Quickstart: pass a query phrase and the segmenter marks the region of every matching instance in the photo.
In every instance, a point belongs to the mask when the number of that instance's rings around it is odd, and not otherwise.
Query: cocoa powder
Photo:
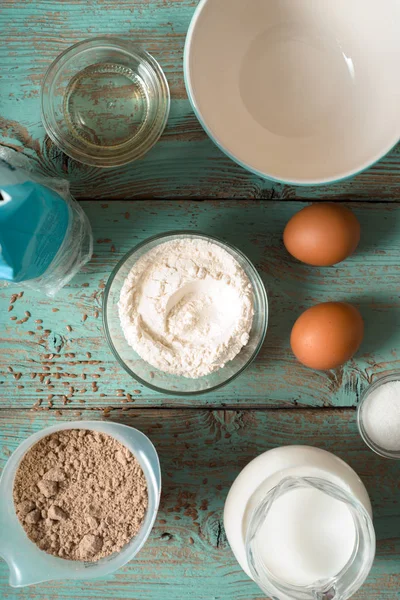
[[[24,454],[15,477],[13,495],[17,515],[28,537],[46,552],[67,559],[94,562],[119,550],[138,533],[145,515],[148,501],[147,486],[144,474],[137,460],[127,448],[111,436],[89,430],[73,429],[58,432],[42,439]]]

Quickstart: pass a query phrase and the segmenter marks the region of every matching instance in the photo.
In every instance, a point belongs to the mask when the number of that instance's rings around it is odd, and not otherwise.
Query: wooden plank
[[[400,463],[379,458],[364,445],[356,430],[355,413],[351,410],[276,410],[272,411],[132,410],[126,412],[114,411],[112,419],[135,427],[148,434],[157,447],[163,471],[163,490],[160,511],[153,531],[148,542],[135,560],[105,581],[49,583],[13,591],[7,584],[8,573],[4,562],[0,561],[0,597],[9,600],[34,597],[38,600],[86,598],[158,600],[163,597],[178,600],[213,598],[220,600],[260,600],[264,596],[239,568],[227,543],[222,524],[222,509],[229,487],[243,466],[258,454],[272,447],[294,443],[315,445],[338,454],[357,471],[367,486],[373,505],[378,542],[377,559],[367,583],[354,598],[358,600],[394,600],[400,598],[400,536],[399,490]],[[35,414],[22,410],[1,410],[0,469],[4,466],[8,456],[26,436],[48,425],[74,417],[74,411],[68,410],[57,420],[52,414]],[[81,418],[93,418],[93,413],[84,410]]]
[[[186,197],[303,199],[338,198],[399,200],[400,196],[400,148],[395,149],[385,158],[366,172],[353,179],[329,186],[315,187],[282,186],[262,179],[247,172],[229,159],[207,138],[192,111],[185,90],[182,65],[185,35],[197,3],[195,0],[127,0],[111,3],[100,0],[74,0],[70,2],[57,2],[53,0],[3,0],[0,9],[0,59],[3,66],[0,82],[1,97],[0,112],[0,143],[20,150],[33,157],[46,173],[67,177],[71,183],[74,194],[80,198],[115,199]],[[60,152],[45,136],[40,115],[40,85],[46,69],[59,53],[75,42],[100,34],[126,36],[142,45],[156,57],[165,71],[171,88],[172,104],[168,127],[160,142],[146,157],[136,163],[112,171],[91,168],[74,162]]]
[[[94,228],[95,254],[89,265],[53,300],[27,290],[11,313],[7,312],[11,292],[20,287],[0,289],[0,407],[29,407],[38,399],[54,393],[54,407],[59,407],[69,385],[86,392],[75,392],[72,399],[74,407],[120,405],[117,388],[133,394],[136,406],[285,406],[355,406],[361,392],[377,374],[399,370],[398,344],[400,246],[397,233],[400,228],[400,207],[392,204],[357,203],[353,207],[362,225],[362,242],[357,253],[336,267],[321,269],[300,264],[286,253],[281,240],[283,228],[288,219],[304,205],[299,203],[245,202],[142,202],[100,204],[92,201],[82,203]],[[269,326],[265,343],[255,363],[229,386],[211,394],[190,399],[169,397],[145,389],[130,378],[115,361],[104,338],[101,321],[101,305],[105,284],[115,264],[132,247],[150,236],[175,229],[200,230],[223,238],[237,246],[256,264],[268,290],[270,309]],[[296,362],[289,348],[289,333],[294,320],[308,306],[326,300],[348,300],[359,306],[366,323],[365,340],[357,356],[342,368],[327,373],[311,371]],[[48,373],[54,388],[39,384],[38,377],[30,379],[31,372]],[[23,317],[26,310],[33,316],[25,323],[17,326],[10,316]],[[45,359],[61,345],[61,356],[50,360]],[[58,381],[55,377],[56,368],[65,374]],[[92,392],[92,381],[98,382],[98,392]],[[44,330],[52,333],[40,343]],[[66,325],[72,325],[72,333],[67,332]],[[23,373],[18,382],[13,375]],[[81,380],[82,372],[86,373],[86,381]],[[100,318],[93,318],[97,310]],[[84,313],[89,318],[82,322]],[[7,372],[11,366],[15,373]],[[45,328],[37,332],[37,326]],[[42,324],[34,323],[41,318]]]

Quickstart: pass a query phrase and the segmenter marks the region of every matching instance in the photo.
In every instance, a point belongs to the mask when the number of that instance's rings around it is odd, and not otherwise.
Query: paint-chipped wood
[[[246,202],[235,201],[209,202],[144,201],[106,203],[82,202],[92,224],[95,242],[95,254],[88,266],[53,300],[28,290],[14,303],[12,312],[7,312],[11,294],[20,287],[0,288],[0,348],[0,407],[28,407],[52,393],[55,410],[63,405],[63,396],[73,393],[67,399],[75,408],[117,406],[126,402],[126,392],[133,397],[128,403],[137,406],[281,406],[356,406],[363,389],[379,374],[400,370],[398,351],[399,339],[400,247],[397,233],[400,229],[400,208],[394,204],[357,203],[353,207],[362,225],[362,241],[356,253],[340,265],[321,269],[300,264],[288,255],[280,239],[287,219],[304,205],[300,203]],[[270,313],[266,341],[255,363],[230,385],[212,394],[189,399],[169,397],[150,391],[138,384],[119,366],[108,348],[102,329],[102,299],[106,282],[117,261],[137,243],[152,235],[178,229],[200,230],[223,238],[239,247],[257,266],[268,291]],[[314,303],[328,300],[346,300],[358,305],[365,320],[365,339],[356,357],[339,370],[325,373],[309,370],[297,363],[289,349],[290,328],[301,311]],[[32,315],[26,322],[18,324],[28,310]]]
[[[57,582],[13,591],[8,585],[8,569],[0,558],[0,598],[7,600],[88,598],[154,600],[261,600],[263,595],[241,570],[230,552],[222,525],[222,508],[229,487],[242,466],[263,450],[282,444],[305,443],[331,450],[349,462],[365,481],[372,498],[379,547],[372,574],[354,600],[400,600],[400,566],[399,463],[378,458],[364,446],[356,430],[354,409],[365,386],[379,374],[399,370],[398,352],[400,232],[400,206],[383,202],[400,200],[400,147],[357,178],[321,188],[284,186],[259,179],[229,160],[206,136],[189,106],[184,85],[182,66],[184,38],[198,0],[72,0],[64,3],[53,0],[1,0],[0,5],[0,144],[30,156],[40,171],[69,179],[73,193],[81,199],[93,225],[96,252],[90,264],[52,301],[28,290],[8,308],[13,289],[0,288],[0,471],[11,453],[27,435],[57,421],[106,418],[140,428],[152,438],[160,455],[163,472],[163,494],[159,516],[149,540],[135,561],[107,579],[88,582]],[[256,263],[269,292],[270,321],[266,342],[255,364],[234,383],[213,394],[187,400],[154,394],[131,380],[111,356],[102,333],[101,306],[106,280],[119,258],[138,242],[153,234],[180,228],[201,230],[221,237],[240,247]],[[161,140],[144,159],[119,169],[103,171],[76,163],[59,151],[45,135],[40,116],[40,85],[48,65],[62,51],[79,40],[102,34],[127,36],[141,44],[159,60],[169,80],[172,100],[170,119]],[[285,252],[280,239],[285,222],[304,205],[294,200],[368,200],[354,207],[363,227],[360,251],[337,268],[317,269],[295,263]],[[357,357],[337,372],[317,373],[299,366],[291,355],[288,343],[289,330],[297,314],[312,303],[330,299],[350,300],[359,306],[366,322],[366,338]],[[118,200],[153,198],[238,198],[264,200],[255,202],[112,202]]]
[[[354,598],[358,600],[395,600],[400,598],[400,523],[398,499],[399,463],[379,458],[366,448],[357,433],[354,410],[276,410],[272,411],[142,410],[131,409],[125,412],[112,411],[110,419],[138,428],[151,437],[159,454],[163,476],[163,489],[159,514],[149,540],[136,559],[105,581],[48,583],[13,591],[7,585],[8,570],[4,562],[0,560],[0,586],[2,599],[33,598],[44,600],[51,598],[86,598],[159,600],[169,598],[176,600],[215,598],[222,600],[261,600],[263,595],[241,570],[233,557],[225,536],[222,523],[223,506],[229,488],[241,468],[259,453],[275,446],[296,443],[314,445],[336,453],[356,469],[366,485],[372,500],[378,542],[376,561],[367,582]],[[68,419],[78,419],[71,408],[58,418],[53,413],[33,414],[26,410],[1,411],[0,467],[4,466],[9,455],[25,437],[46,426]],[[85,410],[80,418],[97,418],[96,414]]]
[[[0,60],[2,66],[0,84],[0,143],[30,155],[46,173],[66,177],[71,181],[73,192],[80,198],[114,199],[187,197],[305,199],[318,199],[322,197],[341,199],[353,198],[398,200],[400,196],[400,153],[398,148],[366,172],[353,179],[333,185],[320,187],[306,187],[284,186],[266,181],[247,172],[227,158],[207,137],[193,113],[186,95],[183,73],[183,51],[186,32],[198,0],[126,0],[115,2],[100,0],[72,0],[68,2],[52,0],[2,0],[0,8]],[[45,135],[40,116],[40,87],[46,69],[57,56],[72,44],[87,38],[105,34],[126,37],[142,45],[156,57],[166,74],[171,90],[172,105],[170,118],[165,132],[160,141],[144,159],[121,168],[104,171],[82,165],[71,160],[56,148]]]

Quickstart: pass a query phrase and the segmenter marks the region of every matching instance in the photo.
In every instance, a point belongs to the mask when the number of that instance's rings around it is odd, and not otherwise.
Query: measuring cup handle
[[[12,527],[12,515],[10,515],[10,507],[6,505],[8,502],[8,498],[1,498],[1,485],[0,487],[0,555],[7,561],[7,556],[11,547],[14,542],[13,540],[13,536],[11,531]]]

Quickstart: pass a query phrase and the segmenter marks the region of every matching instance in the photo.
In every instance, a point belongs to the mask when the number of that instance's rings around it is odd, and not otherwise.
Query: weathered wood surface
[[[361,476],[371,496],[378,542],[376,562],[366,584],[354,598],[358,600],[395,600],[400,598],[400,525],[399,492],[400,463],[379,458],[365,447],[357,432],[355,414],[353,410],[318,410],[231,411],[130,409],[126,412],[116,411],[113,420],[136,427],[151,437],[159,453],[163,475],[163,489],[160,511],[154,528],[147,543],[136,559],[105,581],[49,583],[17,590],[7,587],[8,572],[4,562],[0,562],[0,587],[4,600],[27,598],[46,600],[50,598],[123,598],[135,600],[185,599],[252,600],[260,599],[264,596],[239,568],[226,541],[222,523],[223,506],[229,487],[242,467],[259,453],[275,446],[295,443],[315,445],[334,452],[347,461]],[[33,414],[26,410],[1,411],[0,467],[4,466],[8,456],[24,438],[39,429],[74,416],[74,411],[70,409],[57,421],[52,413]],[[81,418],[93,418],[92,412],[84,411]]]
[[[323,197],[341,199],[400,199],[400,148],[395,149],[385,158],[366,172],[353,179],[333,185],[320,187],[298,187],[275,184],[248,173],[225,156],[206,136],[191,109],[185,90],[182,65],[185,35],[191,18],[197,4],[197,0],[120,0],[116,3],[102,0],[73,0],[69,2],[50,0],[2,0],[0,6],[0,144],[19,149],[34,158],[46,173],[68,177],[72,184],[72,191],[80,198],[100,198],[114,199],[186,197],[304,199],[319,199]],[[105,171],[80,165],[62,154],[45,136],[40,114],[40,86],[45,71],[58,54],[77,41],[103,34],[128,37],[142,45],[158,59],[164,69],[170,85],[172,99],[171,114],[167,128],[159,143],[142,160],[119,169]]]
[[[400,550],[399,463],[378,458],[364,446],[356,429],[354,408],[364,387],[379,374],[399,370],[398,341],[400,277],[400,205],[384,201],[400,201],[400,146],[362,175],[324,188],[283,186],[260,179],[233,163],[207,138],[189,106],[183,79],[182,63],[184,39],[197,0],[69,0],[1,0],[0,9],[0,144],[30,155],[42,172],[67,178],[77,198],[99,200],[82,202],[92,222],[96,243],[94,259],[53,302],[28,290],[8,314],[11,288],[0,289],[0,470],[15,447],[27,436],[45,426],[69,419],[98,418],[102,415],[145,431],[157,446],[163,470],[163,496],[159,515],[150,539],[135,561],[104,581],[50,583],[14,591],[8,585],[8,569],[0,560],[0,598],[4,600],[65,598],[209,600],[261,600],[263,593],[242,573],[227,544],[221,522],[223,505],[229,487],[243,465],[264,450],[281,444],[306,443],[331,450],[349,462],[364,480],[372,497],[379,549],[372,573],[355,600],[400,600]],[[269,292],[270,321],[266,342],[256,362],[239,379],[216,393],[187,400],[155,394],[132,381],[114,360],[102,333],[101,305],[105,284],[114,265],[133,245],[152,235],[175,229],[195,229],[223,237],[243,250],[256,263]],[[127,36],[141,44],[157,58],[168,76],[172,100],[170,120],[161,140],[144,159],[119,169],[104,171],[80,165],[62,154],[45,136],[40,115],[40,86],[45,70],[59,53],[79,40],[102,34]],[[353,206],[362,224],[363,239],[358,253],[336,268],[317,269],[298,264],[287,255],[280,241],[283,227],[292,214],[304,205],[296,201],[325,199],[367,201]],[[288,333],[297,314],[313,303],[330,299],[347,299],[359,306],[366,323],[366,338],[356,358],[338,371],[318,373],[299,366],[290,353]],[[170,198],[239,198],[273,200],[252,202],[111,202],[115,200]],[[10,316],[24,317],[26,310],[32,315],[27,322],[17,326]],[[116,389],[131,393],[135,403],[124,403]],[[48,381],[30,378],[33,372],[46,374]],[[40,398],[43,402],[41,412],[29,410]],[[67,407],[62,403],[71,386],[72,390]],[[46,359],[61,345],[60,356]],[[46,406],[50,395],[53,408]]]
[[[0,407],[29,407],[40,398],[45,399],[52,393],[55,408],[62,406],[61,397],[73,386],[72,405],[100,407],[120,405],[122,400],[115,392],[120,388],[133,395],[136,406],[257,406],[292,407],[298,404],[304,406],[355,406],[362,390],[376,375],[400,369],[398,352],[399,338],[400,247],[398,233],[400,229],[400,208],[394,204],[356,203],[353,207],[362,225],[362,240],[357,253],[336,267],[321,269],[300,264],[287,254],[281,240],[285,222],[304,204],[289,202],[284,203],[232,201],[220,202],[144,202],[82,203],[92,223],[95,242],[95,255],[90,264],[53,300],[28,290],[14,305],[12,312],[7,312],[10,296],[18,287],[0,289]],[[164,396],[141,387],[120,367],[109,350],[102,330],[101,306],[105,283],[117,261],[136,244],[149,236],[174,229],[198,230],[222,237],[239,247],[258,267],[268,291],[270,308],[269,325],[265,344],[254,364],[235,381],[215,393],[188,399]],[[365,339],[357,356],[342,368],[329,372],[312,371],[297,363],[289,348],[289,336],[291,327],[298,315],[308,306],[326,300],[347,300],[360,307],[366,326]],[[31,380],[32,371],[51,379],[49,385],[41,384],[38,376]],[[23,318],[26,310],[32,315],[25,323],[18,325],[10,317]],[[60,357],[48,358],[61,345]],[[96,381],[99,391],[93,392],[92,385]],[[72,332],[67,332],[66,325],[72,325]],[[23,373],[17,381],[16,373]],[[42,335],[48,329],[49,335]]]

